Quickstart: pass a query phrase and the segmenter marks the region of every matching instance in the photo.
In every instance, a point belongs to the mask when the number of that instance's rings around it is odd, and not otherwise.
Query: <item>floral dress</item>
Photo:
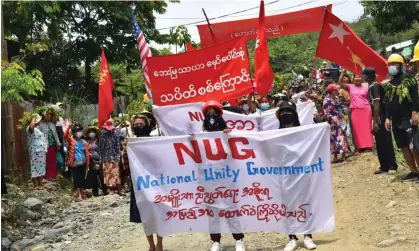
[[[331,154],[340,154],[348,152],[348,147],[344,132],[341,126],[343,122],[343,118],[344,114],[342,113],[343,109],[342,105],[337,99],[333,99],[328,95],[323,102],[323,107],[326,117],[326,121],[330,124],[331,128],[330,143],[331,150]]]
[[[118,165],[120,158],[121,152],[120,141],[114,130],[109,132],[105,130],[103,130],[101,137],[99,141],[99,152],[100,160],[103,165],[104,177],[104,183],[109,187],[115,187],[120,185],[121,183],[119,166]]]

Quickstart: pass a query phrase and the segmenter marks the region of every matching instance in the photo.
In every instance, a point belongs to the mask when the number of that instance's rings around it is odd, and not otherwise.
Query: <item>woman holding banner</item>
[[[149,119],[144,115],[133,115],[131,122],[131,127],[129,127],[130,131],[129,135],[134,135],[134,137],[149,137],[151,132],[151,128]],[[140,213],[136,203],[135,192],[131,183],[130,190],[130,222],[137,223],[142,223]],[[157,236],[157,244],[155,244],[153,235],[148,235],[147,239],[149,243],[149,251],[163,251],[163,237]],[[126,152],[126,140],[123,144],[123,155],[127,155]],[[127,158],[125,167],[129,168],[129,163]]]
[[[223,112],[221,104],[216,101],[209,101],[203,106],[202,113],[205,117],[203,123],[203,132],[209,132],[222,131],[225,133],[231,132],[231,129],[227,129],[227,125],[222,116]],[[243,240],[245,234],[239,233],[232,233],[233,237],[236,241],[235,251],[245,251],[245,246]],[[220,240],[221,242],[221,234],[210,234],[211,239],[213,243],[210,251],[220,251],[221,249]]]
[[[300,126],[300,123],[297,111],[296,110],[296,105],[291,102],[287,101],[281,103],[276,113],[276,116],[279,121],[280,125],[279,129],[295,127]],[[291,251],[296,250],[298,246],[297,243],[298,239],[296,235],[289,235],[289,243],[285,246],[284,251]],[[308,250],[312,250],[316,249],[316,245],[314,243],[312,239],[312,235],[307,233],[304,237],[304,245]]]

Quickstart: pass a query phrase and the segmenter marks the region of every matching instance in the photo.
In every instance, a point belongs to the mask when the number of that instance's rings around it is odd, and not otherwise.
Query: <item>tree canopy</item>
[[[25,58],[25,63],[29,71],[36,69],[43,73],[47,93],[42,98],[47,99],[52,96],[58,91],[83,89],[91,93],[97,93],[97,85],[93,79],[92,68],[100,57],[100,48],[105,48],[109,64],[123,64],[128,73],[140,68],[140,58],[135,46],[135,38],[129,12],[129,2],[107,1],[102,2],[88,1],[59,1],[49,2],[18,1],[3,3],[4,24],[6,37],[16,40],[23,49],[29,44],[36,43],[44,44],[48,49],[41,53],[29,55]],[[136,3],[135,15],[137,21],[145,35],[146,39],[159,43],[165,43],[169,42],[169,35],[161,34],[156,28],[155,13],[164,14],[168,3],[163,1],[144,1]],[[83,67],[83,72],[79,69]]]
[[[419,23],[419,1],[361,1],[362,6],[363,5],[365,13],[373,17],[373,22],[378,31],[385,34],[390,35],[397,33],[406,31],[413,28],[415,24]],[[417,35],[419,32],[417,30]]]
[[[35,90],[20,96],[36,95],[39,99],[50,100],[64,93],[82,93],[88,95],[92,103],[96,103],[97,99],[100,49],[105,48],[106,54],[116,85],[116,93],[137,101],[145,91],[140,57],[135,46],[135,38],[129,12],[129,2],[113,1],[98,2],[92,1],[56,1],[42,2],[30,1],[17,1],[2,3],[5,37],[17,41],[22,52],[18,55],[19,62],[4,76],[20,78],[17,82],[29,77],[38,79],[42,76],[43,82]],[[365,43],[375,50],[382,50],[388,45],[414,38],[419,34],[419,2],[379,2],[361,1],[366,11],[358,20],[349,24]],[[269,49],[271,65],[275,73],[275,80],[280,87],[290,82],[294,72],[307,76],[313,68],[318,68],[323,60],[314,58],[319,34],[318,32],[269,39]],[[197,47],[184,25],[171,29],[168,34],[162,34],[156,28],[156,13],[164,14],[169,3],[179,1],[136,1],[135,17],[148,42],[152,41],[159,44],[174,45],[176,52],[182,52],[186,41]],[[167,48],[158,50],[151,47],[153,55],[169,55],[173,53]],[[254,41],[250,41],[248,45],[252,68],[254,60]],[[20,65],[25,65],[22,69],[16,69]],[[7,88],[2,82],[3,91]],[[45,91],[41,88],[45,85]],[[12,73],[12,69],[17,71]]]

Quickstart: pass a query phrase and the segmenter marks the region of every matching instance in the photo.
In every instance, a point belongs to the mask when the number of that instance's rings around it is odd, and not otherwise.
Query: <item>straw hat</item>
[[[35,117],[35,124],[39,123],[42,119],[42,117],[38,114],[37,113],[32,115],[33,117],[34,119]]]
[[[84,131],[84,136],[86,137],[90,136],[88,135],[89,131],[94,131],[96,134],[97,139],[99,136],[100,138],[101,132],[101,130],[96,126],[91,126],[87,127]]]

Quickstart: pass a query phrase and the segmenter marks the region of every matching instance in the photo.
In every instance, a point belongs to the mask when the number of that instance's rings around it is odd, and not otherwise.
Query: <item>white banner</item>
[[[261,132],[233,132],[227,135],[221,132],[199,133],[193,136],[182,136],[151,138],[128,138],[128,155],[136,200],[146,234],[156,233],[162,236],[180,232],[233,233],[264,231],[278,231],[289,234],[303,234],[333,231],[335,226],[333,207],[330,155],[330,129],[327,123]]]
[[[203,103],[190,103],[188,104],[165,106],[153,106],[153,112],[162,131],[165,136],[169,136],[186,135],[203,131],[202,122],[204,119],[202,112]],[[279,127],[279,122],[275,114],[277,109],[272,109],[265,112],[248,115],[234,113],[227,111],[223,111],[223,115],[228,127],[235,130],[248,131],[264,131],[278,129]],[[313,117],[315,106],[314,102],[309,102],[297,104],[297,111],[301,125],[306,125],[313,124]]]

